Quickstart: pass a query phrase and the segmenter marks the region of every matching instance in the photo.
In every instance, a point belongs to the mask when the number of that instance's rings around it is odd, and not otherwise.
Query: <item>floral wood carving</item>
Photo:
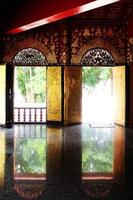
[[[128,38],[127,43],[127,61],[128,63],[132,63],[133,61],[133,38]]]
[[[36,49],[32,48],[26,48],[28,49],[24,49],[18,52],[14,58],[13,60],[13,64],[16,66],[40,66],[47,65],[48,63],[45,57],[41,52]]]
[[[57,64],[58,56],[59,52],[58,51],[58,44],[59,46],[58,38],[59,38],[57,29],[53,27],[48,29],[44,27],[40,28],[38,28],[30,31],[24,32],[24,33],[12,36],[3,38],[4,42],[4,46],[3,51],[4,55],[3,58],[3,62],[12,62],[12,61],[17,53],[23,49],[32,48],[38,49],[46,57],[48,64],[48,65]]]
[[[71,64],[73,64],[80,65],[81,59],[86,52],[92,48],[100,48],[105,49],[112,54],[117,64],[124,64],[125,62],[126,48],[126,27],[124,26],[106,26],[100,25],[102,26],[95,25],[97,26],[91,25],[85,25],[83,24],[79,26],[75,26],[73,25],[72,33],[71,46]]]
[[[111,54],[107,51],[103,49],[99,48],[94,48],[96,49],[91,49],[82,57],[81,62],[82,65],[93,66],[113,66],[115,65],[115,61]]]

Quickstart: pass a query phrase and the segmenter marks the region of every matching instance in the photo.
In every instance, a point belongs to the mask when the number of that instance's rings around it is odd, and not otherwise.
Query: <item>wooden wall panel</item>
[[[130,66],[130,127],[133,127],[133,63],[131,63]]]

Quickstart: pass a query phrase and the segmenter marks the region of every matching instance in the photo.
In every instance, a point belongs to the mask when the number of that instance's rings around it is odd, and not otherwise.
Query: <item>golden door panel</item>
[[[116,67],[112,68],[113,70],[113,83],[115,103],[115,123],[121,125],[125,126],[125,66],[120,66],[122,67]]]
[[[47,121],[58,121],[60,122],[62,118],[61,113],[61,101],[62,103],[61,96],[61,67],[48,67],[47,70]]]
[[[1,96],[0,105],[0,114],[1,112],[0,117],[0,124],[5,124],[5,98],[6,90],[5,92],[6,88],[6,85],[5,87],[6,81],[6,65],[0,65],[0,98]]]

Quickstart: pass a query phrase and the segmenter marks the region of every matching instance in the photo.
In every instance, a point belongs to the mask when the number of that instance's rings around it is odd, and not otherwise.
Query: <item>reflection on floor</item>
[[[113,138],[114,130],[111,128],[94,128],[90,129],[90,128],[86,126],[87,127],[83,127],[82,132],[82,173],[112,173],[113,171]]]
[[[25,178],[29,180],[29,179],[33,180],[34,179],[45,179],[46,169],[46,127],[27,127],[23,128],[20,126],[16,127],[15,128],[14,147],[14,179],[25,179]]]
[[[111,128],[104,127],[100,128],[91,128],[88,123],[80,125],[66,126],[62,127],[51,125],[16,125],[10,129],[0,129],[0,200],[28,199],[65,200],[70,200],[109,199],[133,199],[132,185],[129,182],[126,176],[131,172],[131,162],[128,168],[125,163],[132,158],[132,144],[133,137],[132,135],[133,131],[119,126]],[[125,135],[129,138],[125,140]]]

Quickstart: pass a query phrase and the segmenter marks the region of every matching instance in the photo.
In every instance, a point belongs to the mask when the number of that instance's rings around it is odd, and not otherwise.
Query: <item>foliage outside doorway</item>
[[[112,68],[108,67],[83,67],[82,70],[82,121],[85,122],[89,122],[92,126],[95,125],[103,125],[103,126],[107,125],[112,125],[114,122],[114,104],[113,85]]]
[[[45,114],[40,112],[43,112],[43,111],[39,111],[39,109],[40,108],[44,109],[45,107],[45,113],[46,111],[46,67],[31,67],[25,66],[27,67],[15,67],[15,88],[14,107],[16,108],[20,108],[20,114],[16,113],[16,109],[15,112],[15,122],[18,122],[17,115],[20,115],[20,117],[19,121],[24,122],[26,122],[31,121],[31,122],[35,121],[39,122],[39,113],[45,115]],[[46,121],[46,116],[43,116],[42,122]],[[33,115],[35,114],[34,112],[34,108],[37,113],[36,112],[36,120],[34,117]],[[25,114],[26,115],[24,120],[22,116]],[[27,108],[27,110],[23,110],[22,112],[22,108]],[[32,109],[28,111],[28,108]]]

